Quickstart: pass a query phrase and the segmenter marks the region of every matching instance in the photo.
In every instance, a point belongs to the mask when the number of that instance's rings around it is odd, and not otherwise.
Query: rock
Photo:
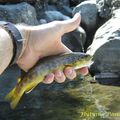
[[[112,12],[115,10],[120,8],[120,0],[111,0]]]
[[[76,6],[80,3],[84,1],[85,0],[70,0],[70,6]]]
[[[67,16],[72,17],[72,9],[69,7],[64,5],[60,7],[57,7],[57,10],[61,12],[63,14]]]
[[[90,69],[92,74],[94,75],[102,73],[112,73],[119,74],[120,72],[120,14],[118,18],[116,14],[114,16],[102,26],[98,29],[96,33],[92,44],[87,52],[88,53],[92,55],[93,55],[93,59],[94,63],[91,65]]]
[[[98,11],[98,10],[95,2],[93,1],[85,1],[81,3],[73,9],[73,15],[78,12],[82,13],[81,14],[81,24],[83,24],[83,28],[87,31],[89,31],[89,32],[94,30],[96,28],[98,16],[97,17]]]
[[[36,18],[36,13],[34,7],[33,7],[30,5],[24,2],[22,3],[10,5],[0,5],[0,19],[2,20],[11,22],[16,24],[17,23],[25,23],[30,25],[34,25],[38,24],[38,22]]]
[[[120,8],[120,1],[118,0],[97,0],[96,2],[98,6],[99,12],[99,16],[102,18],[107,20],[111,18],[112,17],[112,13],[115,12],[113,11]]]
[[[111,1],[113,0],[105,0],[107,1],[103,0],[97,0],[97,3],[99,14],[100,17],[107,20],[110,19],[111,15]]]
[[[49,5],[50,4],[54,4],[62,6],[62,5],[69,6],[69,0],[58,0],[60,1],[56,0],[48,0]]]
[[[60,6],[70,6],[69,0],[61,0],[57,1],[58,8]]]
[[[5,3],[3,4],[8,3],[10,4],[15,3],[26,2],[30,3],[34,3],[38,0],[0,0],[0,3]]]
[[[54,5],[47,5],[46,11],[53,11],[57,10],[57,7]]]
[[[5,101],[5,99],[4,99],[6,94],[11,90],[12,90],[13,87],[14,89],[15,84],[16,86],[17,80],[20,76],[21,74],[20,70],[17,65],[14,65],[9,67],[1,74],[3,75],[0,75],[0,91],[1,89],[0,96],[0,102]]]
[[[48,22],[44,19],[40,19],[39,22],[39,24],[46,24]]]
[[[62,13],[66,15],[71,16],[71,12],[72,12],[70,8],[68,8],[69,6],[69,0],[58,0],[60,1],[54,0],[48,0],[42,1],[38,0],[35,4],[34,6],[35,6],[37,13],[37,14],[39,20],[41,18],[41,14],[45,11],[53,11],[57,10],[62,12]]]
[[[82,51],[83,52],[84,51],[84,47],[86,40],[86,34],[82,27],[78,27],[77,29],[71,32],[64,35],[63,34],[62,41],[69,49],[70,49],[75,52],[79,52]]]
[[[118,13],[120,13],[120,9],[116,9],[118,10],[114,10],[112,14],[113,18],[114,17],[120,18],[120,14]]]
[[[40,17],[40,18],[44,19],[48,22],[54,21],[55,20],[59,20],[60,21],[70,19],[70,17],[64,15],[58,11],[46,11],[42,13]]]

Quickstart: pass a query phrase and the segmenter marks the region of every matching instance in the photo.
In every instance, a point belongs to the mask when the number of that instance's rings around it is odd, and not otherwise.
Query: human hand
[[[23,31],[24,31],[25,37],[27,41],[24,46],[25,46],[25,50],[24,50],[22,55],[21,56],[18,60],[17,63],[19,66],[21,68],[26,71],[33,67],[39,59],[44,58],[42,57],[54,55],[66,52],[71,52],[71,50],[66,47],[61,41],[61,39],[62,35],[68,32],[72,31],[78,27],[80,23],[80,14],[76,14],[72,19],[64,21],[55,21],[50,23],[37,26],[22,26],[24,27],[20,30]],[[73,79],[76,77],[76,73],[74,69],[71,67],[67,67],[64,71],[60,71],[58,70],[53,73],[47,75],[43,82],[45,83],[49,83],[53,82],[54,78],[58,83],[64,82],[66,78]],[[88,69],[87,68],[83,68],[79,70],[81,74],[85,75],[86,74],[88,73]],[[19,29],[20,25],[18,28]]]

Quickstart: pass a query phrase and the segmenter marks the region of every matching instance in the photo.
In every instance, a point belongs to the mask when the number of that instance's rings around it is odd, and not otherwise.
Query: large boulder
[[[119,14],[120,10],[117,10],[114,14],[114,16],[102,26],[98,29],[96,33],[92,44],[87,52],[88,53],[92,55],[93,55],[93,59],[94,63],[92,64],[90,68],[91,72],[94,76],[105,77],[110,77],[107,75],[110,75],[114,77],[116,74],[116,77],[119,77],[120,73],[120,23],[120,16]],[[99,76],[99,74],[103,75],[104,76]]]
[[[8,21],[14,23],[25,23],[30,25],[34,25],[38,24],[38,22],[36,18],[36,13],[34,7],[33,7],[29,4],[24,2],[22,3],[16,4],[4,5],[0,5],[0,20]]]
[[[111,18],[112,17],[112,13],[115,12],[113,11],[120,8],[120,0],[96,0],[97,6],[98,6],[99,16],[104,19],[107,20]]]
[[[90,1],[85,1],[76,6],[73,10],[73,15],[78,12],[82,13],[81,14],[81,24],[82,24],[84,29],[89,32],[94,30],[95,29],[97,24],[98,10],[96,3],[92,0]]]

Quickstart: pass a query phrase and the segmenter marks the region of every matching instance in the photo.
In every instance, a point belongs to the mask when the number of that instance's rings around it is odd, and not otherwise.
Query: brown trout
[[[50,73],[54,73],[55,70],[61,70],[63,71],[65,67],[70,66],[74,68],[75,69],[81,68],[87,66],[89,66],[91,62],[92,56],[89,55],[84,53],[78,52],[74,52],[72,53],[64,54],[48,57],[45,58],[40,60],[35,66],[31,69],[19,80],[18,81],[17,86],[16,84],[15,88],[6,95],[5,99],[10,102],[10,105],[12,109],[14,109],[20,100],[20,99],[24,93],[27,93],[32,90],[41,82],[42,82],[46,75]]]

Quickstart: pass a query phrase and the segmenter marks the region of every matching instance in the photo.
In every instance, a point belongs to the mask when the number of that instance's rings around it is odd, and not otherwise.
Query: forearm
[[[10,36],[7,31],[2,28],[0,28],[0,74],[5,70],[10,63],[11,60],[13,55],[13,45],[12,40]]]
[[[0,28],[0,74],[5,70],[10,63],[14,53],[13,52],[13,47],[14,49],[13,42],[13,41],[10,34],[3,28]],[[21,57],[26,47],[29,35],[29,33],[26,29],[25,30],[26,26],[20,25],[16,25],[17,30],[18,29],[21,34],[23,40],[22,44],[22,48],[21,53],[18,57],[18,59]]]

